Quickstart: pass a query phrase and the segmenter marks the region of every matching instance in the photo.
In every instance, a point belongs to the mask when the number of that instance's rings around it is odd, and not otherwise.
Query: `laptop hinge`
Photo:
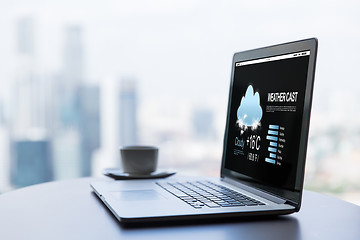
[[[227,183],[231,184],[235,186],[245,190],[253,194],[257,195],[270,201],[274,202],[278,204],[282,204],[286,203],[286,200],[283,199],[273,195],[260,190],[246,185],[232,179],[227,177],[223,177],[222,180]]]

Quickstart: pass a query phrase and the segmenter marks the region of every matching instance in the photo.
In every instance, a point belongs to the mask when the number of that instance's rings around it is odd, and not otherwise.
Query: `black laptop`
[[[115,181],[100,181],[90,184],[94,191],[120,222],[129,223],[209,218],[291,214],[300,210],[303,185],[314,77],[317,49],[317,39],[313,38],[235,53],[233,58],[226,126],[224,136],[222,161],[220,178],[187,177],[181,178]]]

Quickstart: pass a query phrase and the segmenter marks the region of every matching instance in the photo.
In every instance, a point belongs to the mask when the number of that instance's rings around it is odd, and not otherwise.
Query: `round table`
[[[204,223],[153,225],[129,228],[121,225],[111,213],[91,190],[89,183],[100,179],[98,178],[83,178],[79,179],[45,183],[24,188],[0,195],[0,239],[52,239],[135,239],[201,239],[205,240],[212,239],[317,239],[360,239],[360,207],[356,205],[331,197],[304,190],[302,206],[299,213],[268,219],[225,221],[219,221],[208,223]]]

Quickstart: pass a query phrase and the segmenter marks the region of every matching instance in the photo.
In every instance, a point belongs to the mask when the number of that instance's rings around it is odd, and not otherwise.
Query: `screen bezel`
[[[315,38],[308,39],[292,42],[266,47],[246,51],[235,53],[233,57],[232,66],[228,104],[226,126],[224,136],[222,161],[221,170],[221,176],[222,178],[226,177],[241,182],[241,183],[261,190],[286,200],[287,202],[295,207],[297,211],[300,210],[302,190],[303,188],[305,165],[310,119],[315,70],[317,52],[318,40]],[[298,162],[296,176],[295,190],[290,190],[263,184],[257,183],[247,176],[225,168],[227,141],[229,128],[232,94],[234,83],[235,64],[239,62],[275,56],[297,52],[305,51],[309,50],[310,54],[304,103],[303,109],[303,113],[299,149]]]

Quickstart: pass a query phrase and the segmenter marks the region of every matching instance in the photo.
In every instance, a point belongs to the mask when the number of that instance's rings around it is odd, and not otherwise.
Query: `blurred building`
[[[15,77],[15,85],[12,90],[13,102],[14,106],[11,110],[11,118],[9,122],[10,131],[11,161],[10,165],[11,173],[11,182],[16,187],[22,187],[38,183],[49,181],[53,180],[53,174],[51,152],[51,140],[49,136],[50,124],[51,126],[50,112],[52,109],[50,105],[52,96],[51,91],[52,86],[46,77],[42,77],[38,74],[36,62],[35,33],[35,24],[33,18],[22,18],[17,22],[16,31],[17,46],[16,50],[17,58],[17,69]]]
[[[81,143],[82,161],[81,159],[82,176],[90,176],[92,171],[92,156],[95,150],[100,147],[100,90],[98,86],[81,86],[78,91],[78,98],[79,120],[79,130],[81,138]]]
[[[15,85],[13,89],[13,99],[14,107],[12,110],[12,121],[11,121],[13,129],[17,131],[17,134],[21,134],[31,128],[46,128],[48,123],[46,121],[46,103],[48,102],[46,98],[46,93],[49,92],[48,84],[45,84],[45,79],[41,78],[37,72],[36,65],[35,36],[35,27],[34,20],[28,17],[26,18],[22,18],[17,22],[16,31],[17,46],[16,50],[17,56],[17,69],[15,79]]]
[[[54,162],[56,177],[58,179],[71,178],[85,176],[90,176],[92,171],[92,158],[94,151],[100,147],[100,92],[98,86],[88,86],[85,80],[84,63],[83,30],[81,26],[72,25],[65,28],[65,38],[63,52],[63,67],[57,82],[56,104],[57,114],[57,129],[54,135],[53,148],[54,146]]]
[[[12,182],[15,187],[23,187],[53,180],[53,176],[51,156],[51,145],[49,139],[45,138],[34,139],[30,139],[24,138],[25,139],[13,140],[12,144],[13,152],[13,159],[11,165],[11,174]]]
[[[123,146],[130,145],[134,145],[138,143],[138,137],[137,114],[138,109],[137,106],[137,89],[136,80],[126,79],[121,81],[120,85],[119,96],[119,120],[120,128],[119,126],[120,145]]]
[[[53,91],[51,79],[44,77],[42,77],[34,73],[26,76],[18,76],[15,87],[13,90],[13,99],[15,107],[12,111],[13,120],[11,122],[14,131],[16,131],[16,134],[26,132],[28,129],[37,128],[45,129],[49,131],[53,128],[53,97],[52,93]]]
[[[73,91],[84,81],[84,60],[83,37],[83,31],[82,26],[73,25],[66,27],[65,32],[64,53],[63,64],[64,86],[66,90]]]
[[[59,114],[60,127],[71,127],[79,125],[79,110],[77,107],[77,98],[78,90],[85,79],[84,74],[84,65],[83,44],[82,35],[83,31],[81,26],[68,26],[65,30],[65,37],[63,53],[63,67],[60,75],[61,75],[57,82],[57,103]]]
[[[54,175],[54,180],[58,180],[69,179],[77,178],[82,175],[82,168],[81,161],[82,157],[81,144],[81,139],[79,131],[76,129],[69,128],[67,129],[63,129],[63,131],[58,131],[53,135],[52,144],[53,163]]]

